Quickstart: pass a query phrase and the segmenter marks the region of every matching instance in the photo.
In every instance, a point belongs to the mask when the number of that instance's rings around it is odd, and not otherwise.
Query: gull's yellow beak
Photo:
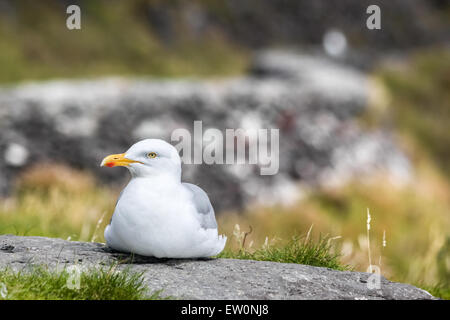
[[[129,164],[134,163],[143,163],[138,161],[128,159],[125,157],[125,153],[121,154],[116,154],[108,156],[104,158],[101,164],[102,168],[104,166],[110,167],[123,166],[129,166]]]

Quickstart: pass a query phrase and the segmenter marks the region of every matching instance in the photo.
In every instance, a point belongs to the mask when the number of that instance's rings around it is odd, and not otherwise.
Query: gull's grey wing
[[[208,196],[201,188],[195,185],[188,183],[183,183],[183,185],[186,189],[192,193],[196,208],[198,212],[200,217],[201,227],[207,229],[217,229],[217,223],[215,217],[215,213]]]

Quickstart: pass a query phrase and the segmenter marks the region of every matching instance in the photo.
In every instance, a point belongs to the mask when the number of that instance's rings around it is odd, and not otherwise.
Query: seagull
[[[127,186],[121,192],[109,225],[105,229],[104,235],[107,246],[115,250],[160,258],[205,258],[219,254],[224,248],[227,238],[223,235],[218,235],[218,229],[214,210],[206,193],[199,187],[193,184],[181,182],[181,159],[175,147],[161,139],[146,139],[136,143],[124,153],[111,155],[103,159],[101,166],[111,167],[124,166],[131,172],[131,179]]]

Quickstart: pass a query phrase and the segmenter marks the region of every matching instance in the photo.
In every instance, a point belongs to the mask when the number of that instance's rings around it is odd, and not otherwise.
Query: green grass
[[[183,14],[179,12],[173,12],[173,20],[179,21],[179,29],[175,29],[168,42],[161,38],[154,26],[149,24],[145,6],[140,0],[120,1],[111,5],[110,1],[81,1],[82,15],[81,30],[67,30],[66,25],[66,5],[57,1],[23,1],[11,3],[13,15],[7,11],[0,13],[0,83],[13,83],[26,80],[42,80],[56,78],[80,78],[116,75],[127,76],[154,76],[165,77],[188,76],[218,76],[242,73],[247,65],[248,54],[245,49],[237,47],[214,30],[208,31],[200,36],[189,34]]]
[[[10,269],[5,269],[0,272],[0,299],[17,300],[138,300],[147,299],[151,300],[160,299],[160,291],[151,293],[148,293],[144,283],[142,274],[133,272],[127,269],[120,271],[115,270],[114,267],[106,268],[93,268],[82,271],[80,275],[79,288],[70,286],[71,273],[69,269],[65,269],[61,272],[51,271],[47,268],[43,266],[33,266],[29,269],[23,271],[15,272]]]
[[[450,287],[441,284],[433,286],[420,285],[421,284],[417,285],[416,286],[421,288],[427,291],[435,297],[446,300],[450,300]]]
[[[227,249],[217,256],[221,258],[240,259],[277,262],[284,263],[294,263],[334,269],[339,270],[350,270],[349,266],[345,265],[340,262],[340,253],[336,252],[332,244],[332,238],[322,237],[317,240],[313,240],[308,237],[295,236],[286,243],[275,246],[266,245],[256,250],[252,251],[242,248],[238,250]]]

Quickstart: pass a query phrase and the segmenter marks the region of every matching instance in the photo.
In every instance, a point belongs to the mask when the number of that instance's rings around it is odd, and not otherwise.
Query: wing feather
[[[192,193],[194,202],[200,219],[201,227],[205,229],[217,229],[217,223],[215,217],[215,213],[208,196],[207,195],[204,190],[197,186],[189,183],[183,183],[183,185],[186,189]]]

